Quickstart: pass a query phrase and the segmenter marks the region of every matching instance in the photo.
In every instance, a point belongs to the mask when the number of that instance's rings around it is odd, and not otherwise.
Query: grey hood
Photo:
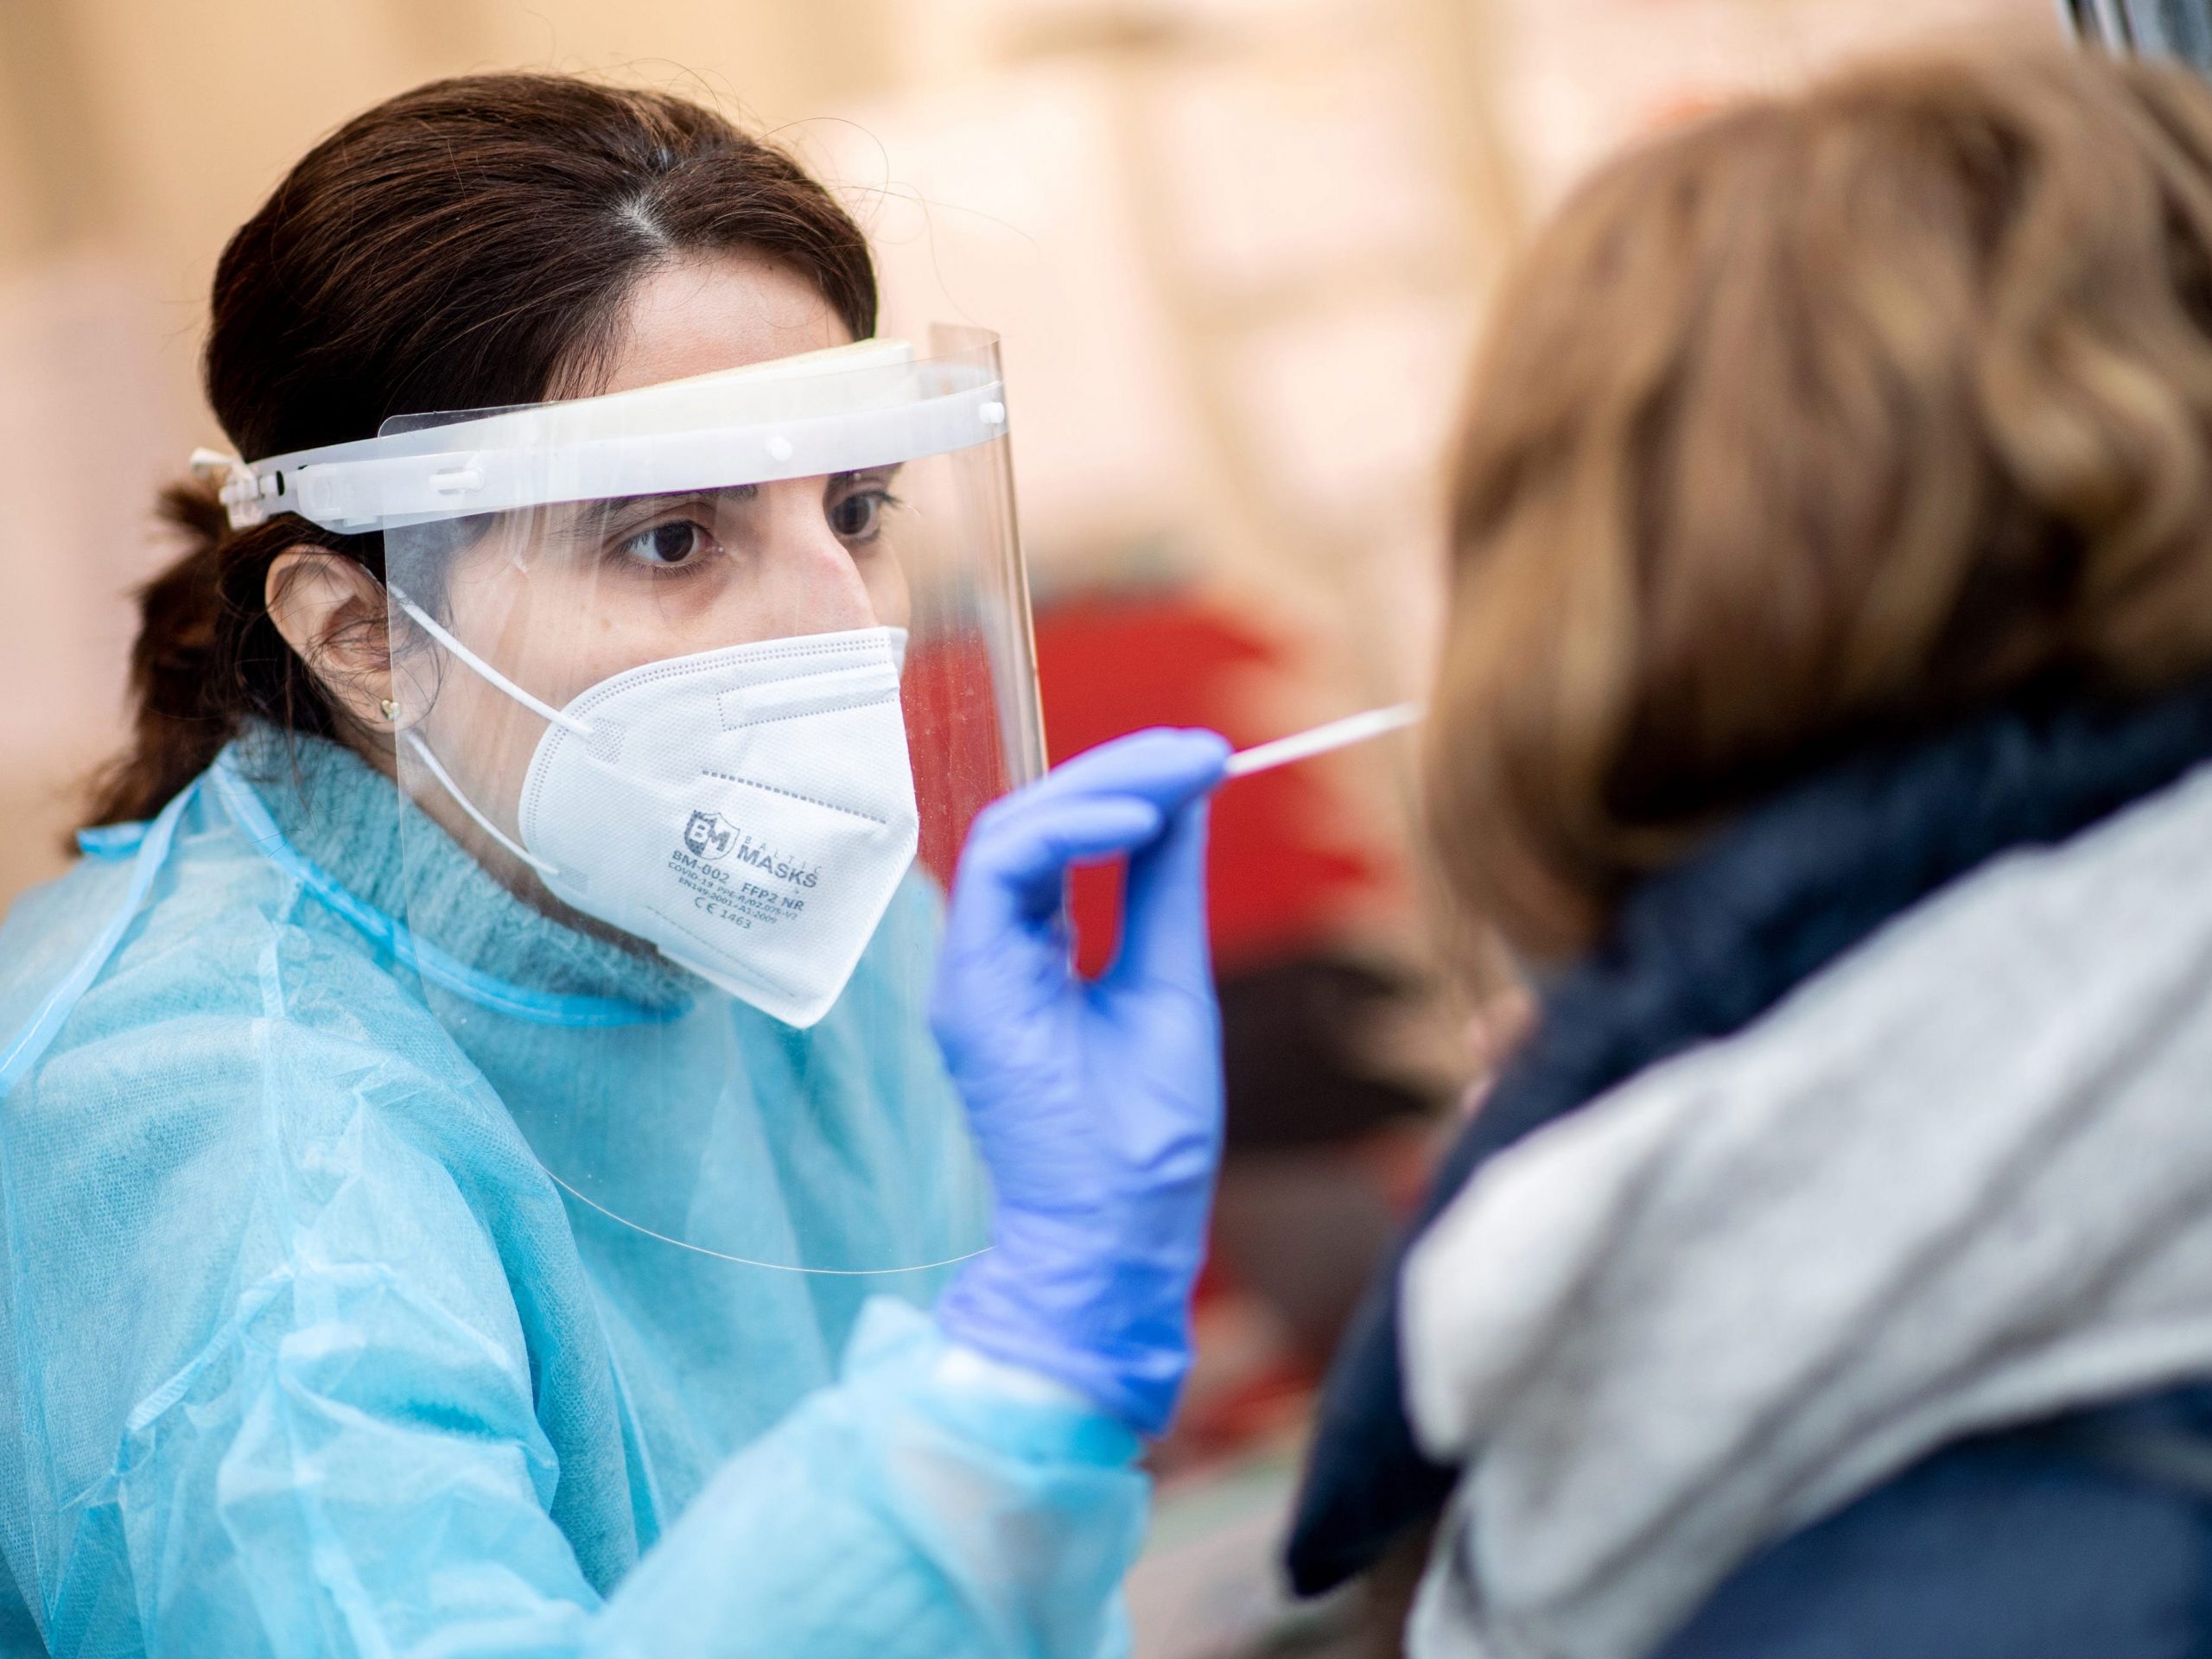
[[[1406,1265],[1401,1338],[1412,1423],[1430,1455],[1467,1466],[1440,1531],[1410,1632],[1415,1659],[1630,1659],[1649,1651],[1759,1547],[1835,1509],[1948,1440],[2212,1374],[2212,767],[2063,844],[1995,860],[1880,931],[1743,1033],[1657,1066],[1492,1160],[1439,1220]]]

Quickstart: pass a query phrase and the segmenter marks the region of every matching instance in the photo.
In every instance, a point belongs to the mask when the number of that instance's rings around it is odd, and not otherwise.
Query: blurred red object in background
[[[1205,726],[1221,732],[1240,748],[1283,733],[1257,727],[1253,710],[1265,708],[1268,684],[1287,683],[1296,670],[1279,645],[1185,594],[1083,599],[1039,610],[1036,635],[1047,742],[1055,764],[1117,735],[1155,726]],[[1216,969],[1226,973],[1312,950],[1335,936],[1350,913],[1396,887],[1397,874],[1381,854],[1329,839],[1325,827],[1335,816],[1325,790],[1312,771],[1294,766],[1254,775],[1218,793],[1213,804],[1208,884]],[[1094,976],[1110,961],[1118,927],[1120,871],[1103,867],[1077,874],[1073,905],[1080,968]]]

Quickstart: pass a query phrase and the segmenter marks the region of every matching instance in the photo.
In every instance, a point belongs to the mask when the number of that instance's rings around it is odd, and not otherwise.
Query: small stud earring
[[[384,718],[388,721],[397,721],[399,711],[399,706],[394,699],[387,697],[380,700],[380,707]]]

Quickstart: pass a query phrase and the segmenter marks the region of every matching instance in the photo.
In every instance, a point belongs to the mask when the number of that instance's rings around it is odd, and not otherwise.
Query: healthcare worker
[[[218,268],[206,386],[237,454],[200,457],[209,486],[170,498],[194,543],[146,592],[133,669],[137,722],[71,874],[20,901],[0,938],[0,1207],[8,1358],[0,1367],[0,1618],[10,1652],[222,1654],[1082,1655],[1127,1645],[1116,1592],[1145,1518],[1137,1452],[1174,1404],[1217,1142],[1219,1083],[1200,890],[1204,800],[1226,756],[1211,734],[1156,733],[1096,752],[1027,790],[1041,755],[995,348],[987,337],[876,340],[870,257],[852,219],[784,156],[680,99],[555,78],[495,75],[430,85],[356,118],[311,151],[229,245]],[[1071,861],[1131,855],[1122,957],[1096,984],[1071,979],[1058,905]]]

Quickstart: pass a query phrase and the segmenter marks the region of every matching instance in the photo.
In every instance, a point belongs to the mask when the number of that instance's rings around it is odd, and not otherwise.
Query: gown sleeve
[[[548,1510],[559,1475],[532,1414],[528,1375],[518,1355],[395,1275],[372,1271],[327,1276],[309,1271],[273,1294],[308,1316],[258,1314],[242,1325],[222,1363],[137,1432],[124,1482],[134,1581],[159,1588],[146,1632],[149,1653],[308,1655],[800,1656],[813,1659],[952,1659],[957,1656],[1089,1659],[1128,1650],[1119,1586],[1143,1533],[1147,1490],[1129,1432],[1082,1408],[1004,1397],[946,1375],[944,1342],[925,1314],[885,1298],[869,1305],[842,1377],[730,1461],[606,1604],[599,1600]]]
[[[928,1656],[1106,1656],[1127,1653],[1130,1637],[1118,1588],[1142,1538],[1148,1484],[1134,1465],[1139,1441],[1128,1430],[1084,1407],[1005,1395],[953,1371],[944,1340],[925,1314],[887,1297],[870,1302],[849,1351],[844,1375],[730,1463],[614,1596],[588,1646],[593,1656],[711,1655],[923,1659]]]

